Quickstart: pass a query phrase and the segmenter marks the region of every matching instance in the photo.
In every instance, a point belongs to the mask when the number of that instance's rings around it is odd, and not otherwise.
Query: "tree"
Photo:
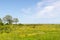
[[[0,24],[2,24],[2,19],[0,17]]]
[[[0,17],[0,23],[2,23],[2,19]]]
[[[12,16],[8,15],[6,15],[3,19],[5,23],[12,24]]]
[[[3,25],[2,19],[0,17],[0,25]]]
[[[14,22],[17,24],[17,22],[19,22],[18,18],[14,18],[13,21]]]

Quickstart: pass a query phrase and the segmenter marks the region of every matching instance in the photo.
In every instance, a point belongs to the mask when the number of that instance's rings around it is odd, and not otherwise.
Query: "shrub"
[[[3,32],[7,33],[11,32],[12,29],[9,27],[5,25],[4,26],[0,26],[0,33],[5,33]]]

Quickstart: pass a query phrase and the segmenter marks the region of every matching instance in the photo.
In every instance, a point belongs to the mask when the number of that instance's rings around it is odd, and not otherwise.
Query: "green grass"
[[[60,40],[60,24],[53,24],[55,25],[49,24],[40,24],[42,25],[38,24],[40,25],[34,24],[36,25],[5,25],[2,27],[8,27],[9,28],[10,26],[11,30],[9,33],[7,33],[3,31],[3,33],[0,33],[0,40]],[[9,30],[8,29],[8,31],[9,31]]]

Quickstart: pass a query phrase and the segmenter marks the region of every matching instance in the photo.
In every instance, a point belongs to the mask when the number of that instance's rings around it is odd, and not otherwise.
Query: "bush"
[[[2,25],[3,27],[4,23],[0,23],[0,25]]]
[[[0,26],[0,33],[5,33],[3,32],[7,33],[11,32],[12,29],[10,27],[3,25],[5,26]]]

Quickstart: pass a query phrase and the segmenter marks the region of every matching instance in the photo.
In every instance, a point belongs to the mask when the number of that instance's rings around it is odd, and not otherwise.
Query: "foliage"
[[[17,24],[18,20],[19,22],[18,18],[14,18],[10,15],[5,15],[7,16],[3,17],[3,20],[0,19],[0,24],[1,22],[2,20],[3,22],[5,24],[12,24],[13,22]]]
[[[7,15],[2,19],[9,24],[12,24],[12,16],[8,15]]]
[[[5,26],[0,26],[0,33],[7,33],[11,32],[12,29],[10,29],[12,28],[7,25],[3,25]]]
[[[0,26],[0,40],[60,40],[60,24],[53,24],[55,25],[49,24],[40,24],[42,25],[38,24],[40,25],[36,24],[34,25],[33,23],[32,25],[26,24],[21,24],[22,27],[19,26],[21,25],[17,25],[15,24],[13,25],[8,25]],[[35,28],[32,27],[35,26]]]
[[[0,17],[0,23],[2,23],[2,19]]]
[[[1,18],[0,19],[0,25],[4,25]]]
[[[17,24],[17,22],[19,22],[18,18],[14,18],[13,21],[14,22]]]

